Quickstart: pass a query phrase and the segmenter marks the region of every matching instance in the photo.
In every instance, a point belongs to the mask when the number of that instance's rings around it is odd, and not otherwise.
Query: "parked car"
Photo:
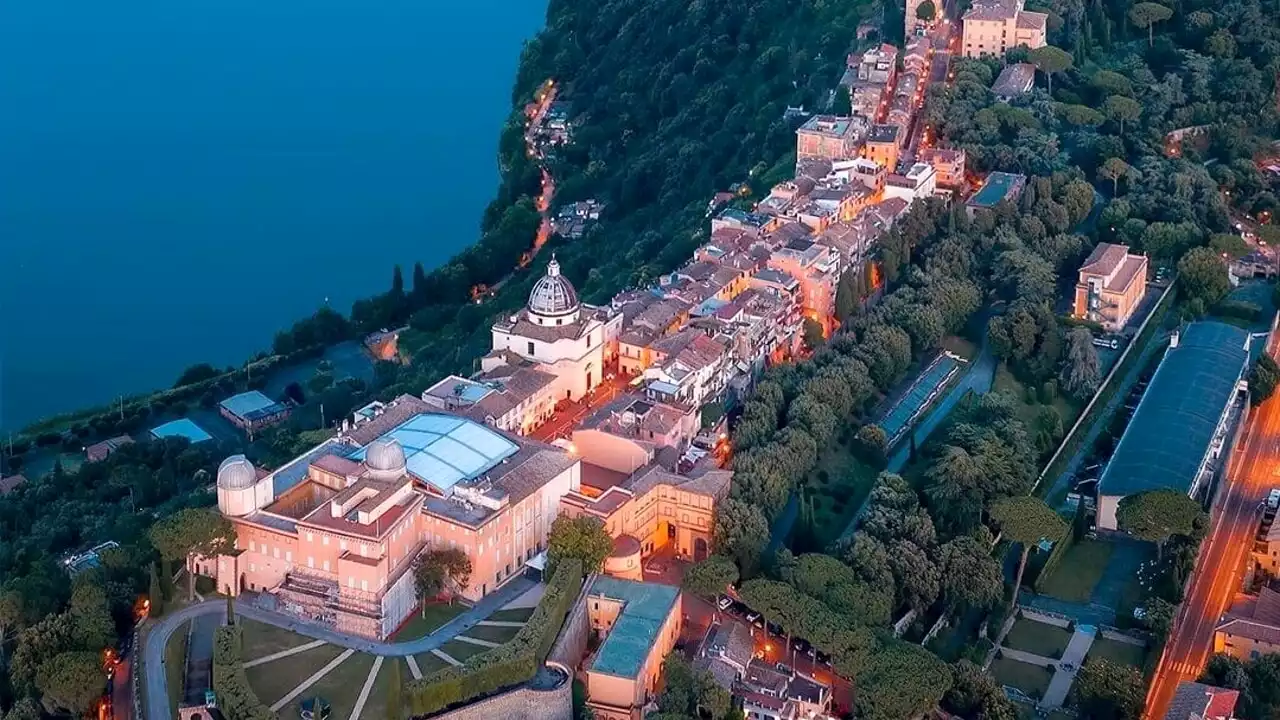
[[[776,665],[777,670],[785,674],[790,675],[794,675],[794,670],[784,662],[777,662]]]
[[[761,614],[754,611],[748,611],[745,615],[745,620],[749,623],[757,625],[759,627],[763,628],[763,623],[761,620]]]
[[[721,595],[717,602],[717,607],[722,611],[727,611],[733,604],[733,600],[727,596]]]

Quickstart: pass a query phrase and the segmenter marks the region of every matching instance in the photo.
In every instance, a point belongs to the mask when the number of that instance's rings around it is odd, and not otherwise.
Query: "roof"
[[[892,124],[877,124],[872,126],[867,139],[868,142],[884,143],[897,142],[900,131],[900,126]]]
[[[644,583],[606,576],[597,576],[588,592],[588,597],[598,597],[621,601],[622,608],[614,625],[608,632],[591,666],[590,671],[627,678],[637,678],[650,652],[655,646],[659,632],[676,606],[680,593],[676,587],[654,583]]]
[[[1103,242],[1096,246],[1081,266],[1080,271],[1091,274],[1104,275],[1110,275],[1124,260],[1128,253],[1129,247],[1122,245]]]
[[[1017,194],[1025,182],[1025,176],[1018,174],[999,172],[992,172],[988,176],[979,191],[970,198],[966,205],[983,208],[993,207],[1003,200]]]
[[[1015,63],[1004,67],[991,88],[994,94],[1003,97],[1009,97],[1028,92],[1034,83],[1035,66],[1029,63]]]
[[[194,443],[212,440],[212,436],[191,420],[186,418],[182,418],[161,425],[151,430],[151,434],[158,438],[180,437],[185,438]]]
[[[446,491],[462,480],[478,477],[518,451],[519,445],[493,429],[482,424],[462,417],[440,413],[423,412],[414,415],[379,437],[395,439],[403,446],[408,473],[441,490]],[[362,461],[368,446],[367,442],[364,447],[352,454],[350,460]]]
[[[258,390],[253,390],[235,395],[222,401],[219,406],[244,421],[252,421],[273,416],[283,412],[287,409],[283,404],[273,400]]]
[[[1099,484],[1099,495],[1126,496],[1149,490],[1167,489],[1190,490],[1225,407],[1232,399],[1239,379],[1248,360],[1247,344],[1249,337],[1247,331],[1219,322],[1195,322],[1185,328],[1176,346],[1168,349],[1120,440]]]
[[[105,459],[114,451],[125,445],[131,444],[135,441],[128,435],[121,435],[96,443],[85,448],[86,457],[89,462],[97,462]]]
[[[7,477],[0,478],[0,495],[4,495],[10,493],[18,487],[26,483],[27,479],[22,474],[18,474]]]
[[[1017,28],[1022,29],[1042,29],[1046,28],[1048,15],[1044,13],[1028,11],[1020,11],[1017,16],[1016,23]]]
[[[1165,716],[1165,720],[1228,720],[1232,717],[1239,695],[1238,691],[1221,688],[1190,681],[1181,681],[1178,686],[1170,707]]]
[[[752,660],[754,653],[754,641],[747,626],[739,622],[730,622],[718,623],[712,627],[710,636],[703,650],[706,655],[724,659],[744,669]]]

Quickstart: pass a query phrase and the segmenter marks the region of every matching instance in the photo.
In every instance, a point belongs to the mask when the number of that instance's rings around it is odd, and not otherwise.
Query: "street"
[[[1192,584],[1177,616],[1157,672],[1148,693],[1145,718],[1159,720],[1165,716],[1180,680],[1196,680],[1212,653],[1214,629],[1241,586],[1245,569],[1244,562],[1252,545],[1260,515],[1259,506],[1269,490],[1278,483],[1274,473],[1280,469],[1280,401],[1273,397],[1255,410],[1242,445],[1233,458],[1217,502],[1211,511],[1211,529],[1202,546],[1193,575]],[[1274,348],[1267,348],[1274,358]]]
[[[613,378],[607,375],[600,385],[595,388],[583,401],[567,401],[558,406],[553,416],[532,432],[529,437],[540,442],[550,442],[556,438],[567,437],[580,422],[591,413],[609,403],[621,393],[626,391],[630,378],[616,374],[616,362],[613,366]]]

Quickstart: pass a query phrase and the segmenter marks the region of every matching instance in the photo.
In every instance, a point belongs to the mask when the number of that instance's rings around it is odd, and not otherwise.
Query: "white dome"
[[[243,455],[234,455],[227,458],[220,464],[217,475],[217,488],[227,490],[238,490],[253,487],[258,479],[256,470],[252,463]]]
[[[562,316],[576,312],[579,308],[579,301],[574,287],[570,281],[561,275],[558,261],[553,256],[547,268],[547,274],[536,282],[530,294],[528,305],[529,312],[544,316]]]
[[[393,438],[379,438],[371,443],[366,450],[365,464],[374,475],[381,477],[396,477],[405,473],[406,463],[405,453],[399,441]]]

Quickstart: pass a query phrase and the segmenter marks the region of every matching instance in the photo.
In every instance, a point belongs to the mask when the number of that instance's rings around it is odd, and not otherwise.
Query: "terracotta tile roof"
[[[1016,24],[1019,29],[1036,29],[1041,30],[1045,29],[1047,22],[1047,14],[1043,13],[1027,11],[1018,12]]]
[[[337,455],[324,455],[311,463],[311,465],[325,471],[340,477],[353,476],[357,476],[363,473],[364,468],[361,464]]]
[[[18,487],[26,483],[27,479],[22,474],[18,474],[8,477],[0,478],[0,495],[4,495],[13,491]]]
[[[1274,645],[1280,645],[1280,594],[1265,585],[1257,596],[1246,598],[1228,610],[1225,621],[1217,627],[1217,632],[1250,639]]]
[[[1127,288],[1131,283],[1146,267],[1146,258],[1141,256],[1127,255],[1121,265],[1107,286],[1107,290],[1121,292]]]
[[[1226,689],[1189,681],[1181,681],[1164,720],[1231,720],[1239,696],[1239,691]]]
[[[1128,246],[1109,243],[1098,243],[1080,268],[1081,272],[1099,275],[1109,275],[1122,263],[1128,254]]]
[[[550,343],[565,339],[577,339],[585,335],[588,330],[589,323],[582,319],[562,325],[542,325],[531,322],[521,313],[515,323],[499,323],[494,326],[517,337],[528,338]]]
[[[121,435],[89,446],[85,449],[86,457],[89,462],[98,462],[104,460],[114,451],[125,445],[131,444],[135,441],[128,435]]]

